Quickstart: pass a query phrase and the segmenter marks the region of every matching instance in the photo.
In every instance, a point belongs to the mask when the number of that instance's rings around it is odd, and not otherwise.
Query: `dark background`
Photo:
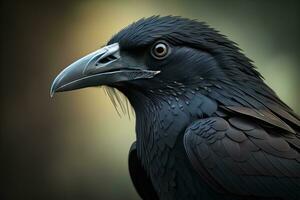
[[[24,2],[8,1],[1,3],[1,138],[1,186],[2,199],[68,199],[72,200],[89,199],[139,199],[130,181],[127,169],[127,155],[129,147],[134,140],[134,119],[129,120],[127,116],[119,118],[108,98],[101,89],[95,88],[55,95],[52,100],[49,96],[50,83],[60,70],[76,59],[100,47],[115,33],[123,27],[139,18],[156,14],[166,15],[168,14],[179,15],[207,22],[238,43],[248,57],[252,59],[269,84],[283,100],[300,114],[299,74],[300,47],[300,8],[299,1],[192,1],[139,1],[62,1],[55,2],[49,1]]]

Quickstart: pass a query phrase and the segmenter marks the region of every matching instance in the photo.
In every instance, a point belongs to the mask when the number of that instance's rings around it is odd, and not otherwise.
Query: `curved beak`
[[[161,71],[157,71],[147,70],[143,64],[129,56],[125,56],[121,57],[119,45],[118,43],[114,43],[89,54],[78,60],[70,65],[61,72],[59,74],[54,80],[51,86],[50,92],[51,98],[55,92],[60,92],[73,90],[87,87],[105,85],[112,85],[119,82],[134,80],[139,79],[145,79],[153,77]]]

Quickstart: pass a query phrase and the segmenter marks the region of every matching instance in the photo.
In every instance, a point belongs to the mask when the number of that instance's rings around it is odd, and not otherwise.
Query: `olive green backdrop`
[[[300,42],[299,5],[296,1],[183,1],[127,1],[123,0],[115,1],[61,1],[56,2],[44,1],[28,2],[17,2],[11,1],[1,3],[1,138],[1,180],[4,199],[65,199],[69,200],[120,199],[139,199],[130,181],[127,166],[127,156],[130,145],[135,140],[134,119],[129,120],[126,116],[119,118],[110,101],[101,88],[93,88],[56,95],[54,99],[50,99],[49,92],[51,81],[65,66],[84,55],[104,45],[111,36],[123,27],[140,18],[153,15],[177,15],[205,21],[239,44],[247,56],[251,58],[268,83],[287,104],[300,114],[299,71],[300,52],[299,47]]]

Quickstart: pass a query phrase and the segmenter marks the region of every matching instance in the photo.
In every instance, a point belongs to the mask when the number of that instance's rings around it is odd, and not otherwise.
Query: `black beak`
[[[118,43],[114,43],[89,54],[84,57],[73,63],[62,71],[55,79],[52,84],[50,92],[51,97],[57,92],[68,91],[87,87],[105,85],[112,85],[116,83],[133,80],[140,79],[145,79],[153,77],[161,71],[157,71],[147,70],[145,66],[134,59],[127,56],[121,57]]]

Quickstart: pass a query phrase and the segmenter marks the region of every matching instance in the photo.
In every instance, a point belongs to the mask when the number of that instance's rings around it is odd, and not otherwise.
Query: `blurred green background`
[[[299,1],[211,1],[169,1],[131,1],[127,0],[93,1],[61,1],[54,2],[47,1],[25,2],[6,1],[1,3],[1,147],[1,177],[4,199],[68,199],[72,200],[117,199],[139,199],[130,181],[127,166],[127,156],[130,145],[135,140],[134,119],[129,120],[126,116],[119,118],[103,89],[94,88],[61,94],[57,94],[54,99],[50,99],[49,90],[51,82],[58,72],[73,61],[105,44],[108,39],[121,28],[142,17],[154,15],[177,15],[205,21],[239,44],[247,56],[251,58],[268,83],[286,103],[290,105],[296,112],[300,113],[299,75],[300,45]]]

